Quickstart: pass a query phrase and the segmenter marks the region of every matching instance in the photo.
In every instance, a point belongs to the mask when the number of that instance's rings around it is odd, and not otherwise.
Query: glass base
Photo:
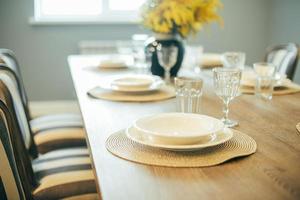
[[[225,126],[229,128],[234,127],[238,125],[238,122],[233,120],[228,120],[230,119],[225,120],[223,117],[221,120],[224,124]]]

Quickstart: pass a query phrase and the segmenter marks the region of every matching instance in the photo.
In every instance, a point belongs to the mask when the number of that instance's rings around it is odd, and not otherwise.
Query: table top
[[[253,137],[257,143],[258,147],[257,152],[251,156],[234,159],[218,166],[198,168],[175,168],[152,166],[134,163],[117,157],[108,152],[105,147],[105,141],[111,134],[130,126],[134,120],[143,116],[156,113],[175,111],[175,99],[153,102],[142,103],[116,102],[94,99],[87,95],[87,91],[95,86],[104,76],[127,72],[122,70],[116,71],[100,70],[96,67],[99,62],[100,56],[83,56],[70,56],[68,60],[86,131],[89,148],[91,153],[99,191],[103,199],[120,199],[232,199],[299,199],[300,195],[300,136],[295,127],[300,120],[300,93],[282,96],[276,96],[270,101],[265,101],[257,98],[253,95],[243,95],[233,100],[230,106],[230,118],[239,120],[239,126],[234,128]],[[204,92],[202,100],[202,113],[219,118],[222,116],[221,102],[213,92],[210,78],[204,76]]]

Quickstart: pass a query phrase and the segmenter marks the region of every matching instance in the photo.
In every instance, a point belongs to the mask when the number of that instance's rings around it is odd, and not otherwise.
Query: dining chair
[[[77,148],[54,151],[43,155],[33,160],[31,160],[24,144],[22,135],[14,109],[14,105],[10,105],[11,97],[4,83],[0,80],[0,141],[0,178],[0,187],[1,191],[0,196],[0,200],[10,200],[19,199],[23,200],[40,199],[97,199],[98,197],[96,189],[94,175],[92,170],[91,163],[87,149]]]
[[[277,70],[280,74],[286,75],[287,77],[288,78],[292,80],[297,66],[299,54],[299,47],[297,44],[293,43],[287,43],[289,44],[285,44],[273,46],[267,48],[267,52],[265,56],[265,61],[268,62],[272,63],[276,66]]]
[[[56,128],[79,127],[83,127],[82,120],[81,116],[79,114],[67,113],[56,114],[40,116],[33,119],[32,118],[30,114],[29,103],[21,74],[18,62],[14,52],[8,49],[0,49],[0,63],[5,63],[16,75],[19,82],[19,90],[21,94],[23,103],[24,102],[26,115],[31,119],[31,123],[32,129],[34,133],[37,132],[44,130]]]
[[[8,91],[12,97],[12,101],[11,103],[14,107],[16,111],[16,116],[22,130],[25,145],[28,150],[33,157],[37,157],[38,153],[44,154],[45,153],[53,150],[72,147],[80,147],[86,146],[85,132],[84,132],[83,128],[73,127],[57,127],[44,129],[37,131],[33,132],[31,128],[32,124],[29,120],[27,114],[26,116],[25,107],[18,89],[18,80],[14,72],[3,64],[0,64],[0,80],[5,84],[8,89]]]

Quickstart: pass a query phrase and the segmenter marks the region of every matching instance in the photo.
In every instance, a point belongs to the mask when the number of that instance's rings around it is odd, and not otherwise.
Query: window
[[[33,20],[35,24],[41,22],[66,23],[70,22],[79,23],[84,23],[88,22],[93,23],[127,23],[134,22],[138,21],[139,17],[139,9],[146,0],[129,0],[131,1],[123,0],[35,0],[34,9],[35,11]]]

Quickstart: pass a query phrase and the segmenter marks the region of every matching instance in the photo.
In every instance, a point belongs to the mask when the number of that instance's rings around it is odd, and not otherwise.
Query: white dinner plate
[[[119,92],[130,92],[134,93],[141,92],[149,92],[153,91],[158,90],[164,85],[164,81],[158,76],[153,76],[153,80],[151,84],[149,86],[141,87],[140,86],[134,87],[135,86],[127,87],[121,87],[114,84],[112,83],[117,79],[119,79],[125,76],[123,75],[115,75],[113,76],[109,76],[105,78],[100,81],[99,86],[100,87],[103,89],[108,90]]]
[[[215,146],[224,143],[229,140],[233,137],[233,134],[231,130],[227,128],[225,128],[221,131],[217,133],[215,133],[213,139],[205,143],[199,143],[188,145],[172,145],[156,142],[154,142],[150,139],[142,134],[136,129],[133,127],[129,127],[131,128],[126,129],[126,136],[133,141],[143,145],[166,150],[175,151],[195,151],[204,148]]]
[[[137,129],[143,134],[154,141],[158,141],[167,144],[178,145],[178,144],[182,145],[198,143],[204,143],[210,141],[212,138],[214,133],[221,131],[224,127],[223,121],[206,115],[195,114],[191,113],[183,113],[175,112],[173,113],[163,113],[149,116],[145,117],[139,119],[134,122],[133,126]]]

